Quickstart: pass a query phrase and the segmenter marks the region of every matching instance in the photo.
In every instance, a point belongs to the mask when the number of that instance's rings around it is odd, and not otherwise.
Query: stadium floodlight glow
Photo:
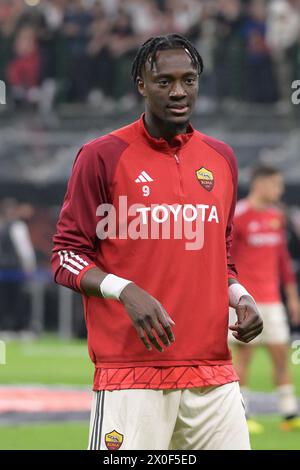
[[[6,345],[4,341],[0,341],[0,365],[5,365],[6,363]]]
[[[6,103],[6,85],[4,81],[0,80],[0,104],[1,104],[5,105]]]

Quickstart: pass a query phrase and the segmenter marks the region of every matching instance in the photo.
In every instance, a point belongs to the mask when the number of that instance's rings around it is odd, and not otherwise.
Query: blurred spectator
[[[266,23],[267,17],[266,4],[265,0],[251,0],[248,10],[248,14],[243,24],[242,33],[245,39],[246,45],[246,60],[245,67],[246,79],[245,83],[246,89],[246,96],[249,101],[262,103],[271,102],[275,102],[278,98],[277,88],[276,83],[271,56],[271,51],[266,39]]]
[[[66,42],[66,54],[65,58],[68,64],[67,69],[67,76],[69,83],[68,98],[74,101],[83,101],[87,97],[89,84],[86,78],[86,72],[88,64],[86,49],[91,33],[90,29],[92,22],[92,13],[86,8],[84,0],[70,0],[67,4],[64,17],[63,26],[63,32]]]
[[[37,43],[35,30],[29,27],[25,27],[18,31],[14,45],[14,57],[9,63],[7,69],[7,77],[8,83],[11,88],[11,92],[13,100],[17,105],[22,104],[33,104],[37,103],[39,96],[38,85],[39,87],[41,68],[41,62],[40,51]]]
[[[3,79],[5,78],[6,69],[8,61],[11,60],[14,37],[16,31],[18,19],[20,15],[23,10],[24,6],[19,0],[1,0],[0,3],[0,78]]]
[[[201,13],[203,8],[204,2],[200,2],[196,0],[166,0],[166,22],[168,26],[166,30],[167,32],[172,31],[186,36],[190,38],[196,35],[195,40],[197,36],[197,32],[199,25],[201,17]]]
[[[29,309],[24,294],[25,281],[36,269],[36,258],[27,224],[33,213],[32,206],[25,204],[18,204],[14,199],[5,199],[1,205],[0,230],[0,271],[1,275],[0,290],[1,307],[0,324],[0,329],[5,330],[19,330],[24,329],[28,320],[27,318]]]
[[[293,81],[293,63],[291,59],[291,52],[297,43],[300,36],[300,11],[293,2],[286,0],[275,0],[270,3],[268,11],[266,38],[271,49],[279,88],[280,98],[286,102],[289,102],[291,82]]]
[[[216,91],[217,97],[221,99],[226,98],[240,99],[242,97],[244,61],[244,42],[242,32],[243,22],[244,22],[242,5],[239,0],[219,0],[217,13],[215,18],[216,40],[214,55],[214,67],[213,72],[216,82]]]
[[[113,96],[113,85],[112,81],[113,73],[113,60],[109,51],[110,26],[110,21],[101,4],[96,4],[93,11],[93,20],[90,27],[91,36],[87,45],[87,54],[89,58],[89,77],[91,93],[90,94],[89,99],[92,105],[99,105],[98,101],[93,98],[99,96],[101,101],[106,96]]]
[[[96,5],[99,4],[105,15],[108,19],[109,19],[113,18],[121,5],[121,1],[123,4],[128,2],[128,0],[95,0]]]
[[[112,78],[114,86],[113,93],[116,98],[120,98],[123,97],[123,102],[133,94],[133,87],[129,71],[139,43],[138,37],[134,33],[133,20],[129,13],[124,9],[120,8],[112,24],[109,43],[109,49],[114,65]]]
[[[3,36],[8,36],[14,34],[14,33],[18,26],[19,21],[25,9],[25,3],[19,0],[1,0],[0,5],[0,22],[1,32]]]
[[[128,0],[124,2],[123,8],[128,11],[132,19],[133,29],[135,34],[145,38],[145,40],[149,37],[154,35],[165,34],[165,30],[164,21],[165,18],[163,12],[159,9],[158,5],[155,0]]]
[[[67,74],[66,67],[65,53],[62,32],[66,4],[66,0],[45,0],[41,6],[41,11],[44,21],[44,26],[40,35],[40,44],[42,64],[41,77],[40,111],[46,116],[52,109],[55,97],[59,90],[63,85],[63,80]]]

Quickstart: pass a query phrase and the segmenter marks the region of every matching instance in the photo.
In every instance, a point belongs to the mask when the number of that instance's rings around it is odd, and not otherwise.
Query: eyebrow
[[[174,76],[172,74],[168,73],[156,73],[153,71],[152,71],[154,78],[173,78]],[[197,76],[199,75],[197,71],[195,70],[191,70],[191,71],[186,72],[183,74],[183,78],[184,77],[192,75]]]

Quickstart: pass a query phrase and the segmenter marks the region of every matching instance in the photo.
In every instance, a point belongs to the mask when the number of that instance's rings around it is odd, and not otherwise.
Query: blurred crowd
[[[57,216],[57,207],[43,207],[8,197],[0,200],[0,332],[7,331],[32,331],[36,333],[45,327],[52,329],[54,326],[57,330],[57,294],[50,270],[50,255],[52,247],[52,234],[54,233]]]
[[[0,79],[6,81],[11,102],[17,106],[41,106],[46,111],[58,102],[87,102],[95,106],[104,106],[116,101],[124,106],[130,106],[136,97],[130,75],[130,67],[138,46],[150,36],[176,32],[187,36],[199,49],[204,59],[205,71],[202,80],[202,95],[218,101],[228,99],[261,103],[287,100],[291,93],[291,82],[300,77],[300,0],[0,0]]]

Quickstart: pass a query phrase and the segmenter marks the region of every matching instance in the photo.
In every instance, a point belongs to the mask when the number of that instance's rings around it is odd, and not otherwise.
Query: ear
[[[146,92],[146,88],[144,80],[139,76],[137,78],[137,87],[139,94],[145,98],[147,96]]]

